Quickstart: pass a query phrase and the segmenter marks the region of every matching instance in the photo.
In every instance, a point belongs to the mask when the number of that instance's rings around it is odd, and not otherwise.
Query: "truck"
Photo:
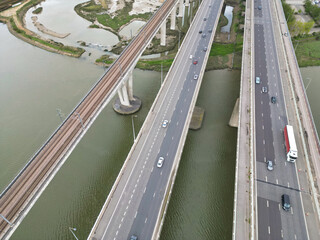
[[[298,156],[298,155],[295,138],[293,128],[291,125],[286,125],[284,129],[285,145],[286,145],[287,161],[290,162],[295,162]]]

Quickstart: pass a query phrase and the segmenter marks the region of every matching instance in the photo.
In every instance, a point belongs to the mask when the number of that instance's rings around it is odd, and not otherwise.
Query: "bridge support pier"
[[[184,5],[183,0],[179,0],[179,10],[178,17],[182,17],[183,15]]]
[[[160,30],[161,34],[160,44],[161,46],[165,46],[166,44],[166,20],[167,22],[166,18],[161,26]]]
[[[133,114],[134,113],[140,110],[141,104],[141,100],[137,97],[133,95],[133,67],[132,70],[129,72],[127,77],[126,77],[118,90],[118,97],[115,101],[113,105],[113,109],[118,113],[125,115]]]
[[[189,0],[185,0],[185,6],[189,6],[190,5]]]
[[[176,6],[174,6],[171,13],[171,17],[170,20],[171,24],[170,28],[171,30],[175,30],[176,20]]]

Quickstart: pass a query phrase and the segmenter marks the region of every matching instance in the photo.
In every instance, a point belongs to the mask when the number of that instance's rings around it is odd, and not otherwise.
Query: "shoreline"
[[[38,35],[29,29],[25,28],[24,18],[27,11],[38,4],[44,0],[26,0],[25,2],[16,7],[8,9],[0,13],[0,21],[6,24],[10,33],[16,37],[34,46],[38,47],[47,51],[64,55],[77,58],[81,56],[86,50],[77,47],[67,46],[59,42],[55,42],[55,41],[44,38]]]

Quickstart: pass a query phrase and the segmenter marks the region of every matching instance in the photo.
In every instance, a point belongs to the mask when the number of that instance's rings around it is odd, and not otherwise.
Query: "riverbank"
[[[241,13],[244,12],[243,0],[228,0],[226,4],[234,7],[233,12],[233,18],[229,34],[221,31],[221,27],[227,25],[228,21],[224,15],[220,15],[219,23],[215,37],[215,39],[211,49],[207,64],[206,71],[221,69],[241,69],[242,54],[243,32],[241,27],[244,22],[244,15]],[[175,41],[175,46],[164,46],[163,49],[167,51],[167,53],[158,58],[148,59],[140,59],[135,68],[146,70],[161,71],[161,70],[168,71],[175,57],[178,47],[178,41]],[[113,63],[114,59],[108,55],[104,55],[95,61],[99,65],[108,66]],[[183,38],[189,27],[189,20],[184,19],[186,23],[181,32],[181,42]],[[150,54],[159,53],[155,50],[151,53],[147,48],[144,54]],[[153,43],[154,47],[161,44]],[[181,22],[181,19],[177,20]]]
[[[24,21],[24,17],[27,11],[38,4],[44,0],[28,0],[16,7],[8,9],[0,13],[0,21],[6,23],[7,26],[11,34],[24,41],[28,43],[48,51],[65,55],[73,57],[80,57],[85,51],[84,49],[70,46],[66,46],[59,42],[44,38],[29,30],[25,26]]]

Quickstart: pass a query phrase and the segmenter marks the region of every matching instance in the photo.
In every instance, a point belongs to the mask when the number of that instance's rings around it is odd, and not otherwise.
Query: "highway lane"
[[[258,219],[258,239],[308,239],[308,235],[305,224],[300,189],[297,177],[295,164],[286,162],[285,148],[284,144],[283,129],[288,122],[281,80],[279,71],[279,67],[272,23],[270,13],[270,1],[255,0],[254,18],[254,39],[255,43],[254,47],[255,57],[255,76],[261,77],[261,84],[255,84],[255,109],[256,153],[256,176]],[[285,212],[281,207],[281,195],[287,193],[290,197],[292,207],[290,212]],[[274,165],[274,171],[268,171],[266,165],[267,160],[273,161]],[[275,96],[277,100],[277,104],[272,104],[270,100],[271,96]],[[262,87],[268,87],[268,93],[262,93]],[[260,11],[257,6],[263,6]]]
[[[119,199],[108,222],[105,230],[102,235],[101,239],[128,239],[132,234],[136,234],[139,238],[146,239],[151,239],[162,201],[164,197],[165,189],[174,159],[191,102],[195,92],[197,81],[193,79],[195,74],[199,75],[205,54],[204,47],[210,48],[208,45],[210,37],[212,33],[208,31],[213,29],[216,18],[218,18],[220,13],[218,11],[222,0],[202,2],[202,8],[199,8],[195,22],[190,28],[189,32],[193,37],[186,40],[181,49],[176,61],[175,68],[167,78],[171,78],[170,85],[161,100],[159,109],[156,113],[155,120],[152,125],[144,144],[137,156],[136,161]],[[157,168],[156,164],[160,155],[165,158],[162,168]],[[170,120],[167,129],[160,126],[165,119]],[[207,35],[198,34],[200,29]],[[198,64],[193,64],[193,60],[198,60]],[[203,18],[207,18],[206,22]]]

